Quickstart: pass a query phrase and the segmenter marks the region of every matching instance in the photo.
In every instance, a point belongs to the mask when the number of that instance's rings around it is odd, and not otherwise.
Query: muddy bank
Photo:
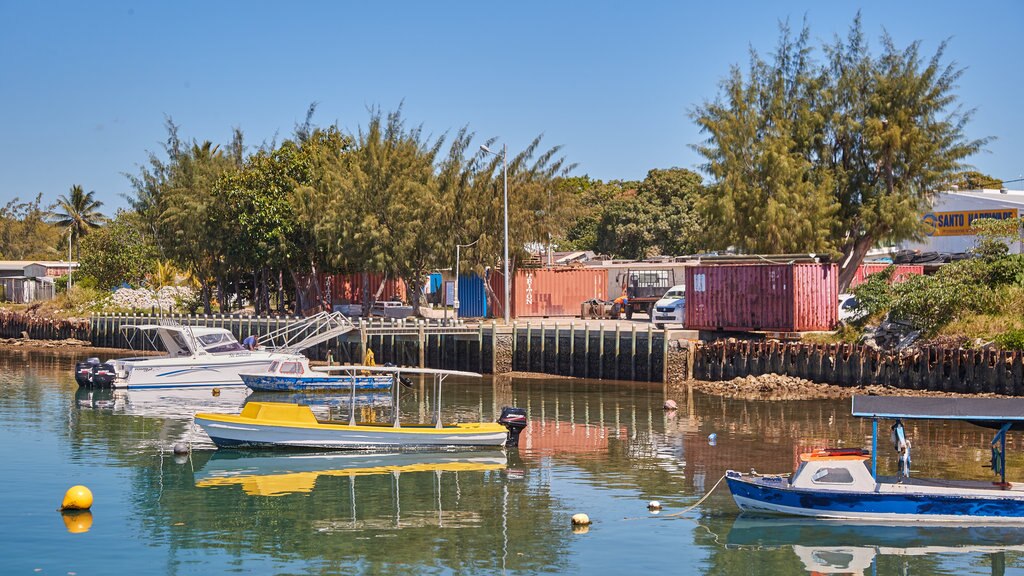
[[[144,356],[159,355],[164,353],[162,352],[131,350],[116,348],[94,347],[87,341],[71,338],[59,340],[50,340],[15,338],[0,338],[0,349],[4,350],[35,351],[45,351],[56,354],[79,356],[85,357],[91,355],[106,357],[113,357]]]
[[[790,400],[847,398],[857,395],[928,396],[943,397],[1001,397],[1000,395],[983,393],[971,394],[903,389],[878,385],[860,386],[844,386],[816,383],[802,378],[770,374],[758,376],[737,377],[731,380],[714,382],[697,380],[691,380],[682,384],[681,388],[689,386],[696,390],[707,393],[732,398],[759,400]]]

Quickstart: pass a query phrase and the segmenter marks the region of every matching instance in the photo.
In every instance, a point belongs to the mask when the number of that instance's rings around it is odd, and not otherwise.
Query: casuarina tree
[[[964,161],[982,148],[987,139],[969,139],[965,128],[973,113],[960,107],[955,89],[964,69],[945,61],[945,41],[929,57],[923,56],[920,41],[900,48],[888,34],[882,35],[877,55],[868,45],[858,15],[846,36],[821,47],[822,60],[817,61],[806,24],[795,37],[784,23],[775,53],[767,60],[753,50],[748,71],[735,67],[723,83],[718,98],[698,106],[692,115],[707,139],[694,147],[706,160],[703,168],[713,179],[702,204],[716,248],[734,247],[747,252],[829,252],[840,259],[840,287],[847,287],[867,251],[878,243],[921,237],[921,213],[927,209],[935,193],[951,184],[968,167]]]

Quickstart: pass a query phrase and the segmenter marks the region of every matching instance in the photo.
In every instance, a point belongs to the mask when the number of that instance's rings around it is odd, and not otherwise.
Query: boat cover
[[[854,396],[852,400],[852,415],[860,417],[895,418],[916,419],[940,419],[961,420],[977,422],[1024,422],[1024,398],[962,398],[926,397],[868,396]]]

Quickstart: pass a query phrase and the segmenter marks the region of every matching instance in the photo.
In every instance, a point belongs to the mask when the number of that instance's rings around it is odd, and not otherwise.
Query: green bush
[[[869,275],[862,284],[851,290],[857,301],[857,309],[865,320],[889,310],[893,304],[895,293],[891,280],[896,267],[892,264],[881,272]]]
[[[1024,255],[1018,254],[1013,255],[1009,255],[993,260],[989,265],[988,279],[990,284],[994,287],[1006,285],[1020,286],[1024,286]]]
[[[895,295],[890,312],[896,319],[908,321],[932,336],[942,327],[966,313],[982,313],[994,308],[996,298],[988,282],[990,264],[979,259],[960,261],[944,266],[933,276],[915,276],[893,287]]]
[[[1017,329],[1013,330],[1010,330],[999,335],[994,339],[995,343],[1003,349],[1012,350],[1020,350],[1024,351],[1024,329]]]

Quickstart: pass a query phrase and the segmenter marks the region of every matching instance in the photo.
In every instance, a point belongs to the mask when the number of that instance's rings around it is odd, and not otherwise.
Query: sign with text
[[[932,212],[924,214],[923,219],[927,236],[967,236],[975,234],[971,224],[976,220],[985,218],[1001,220],[1018,218],[1018,211],[1015,207],[1006,209],[997,209],[969,211]]]

